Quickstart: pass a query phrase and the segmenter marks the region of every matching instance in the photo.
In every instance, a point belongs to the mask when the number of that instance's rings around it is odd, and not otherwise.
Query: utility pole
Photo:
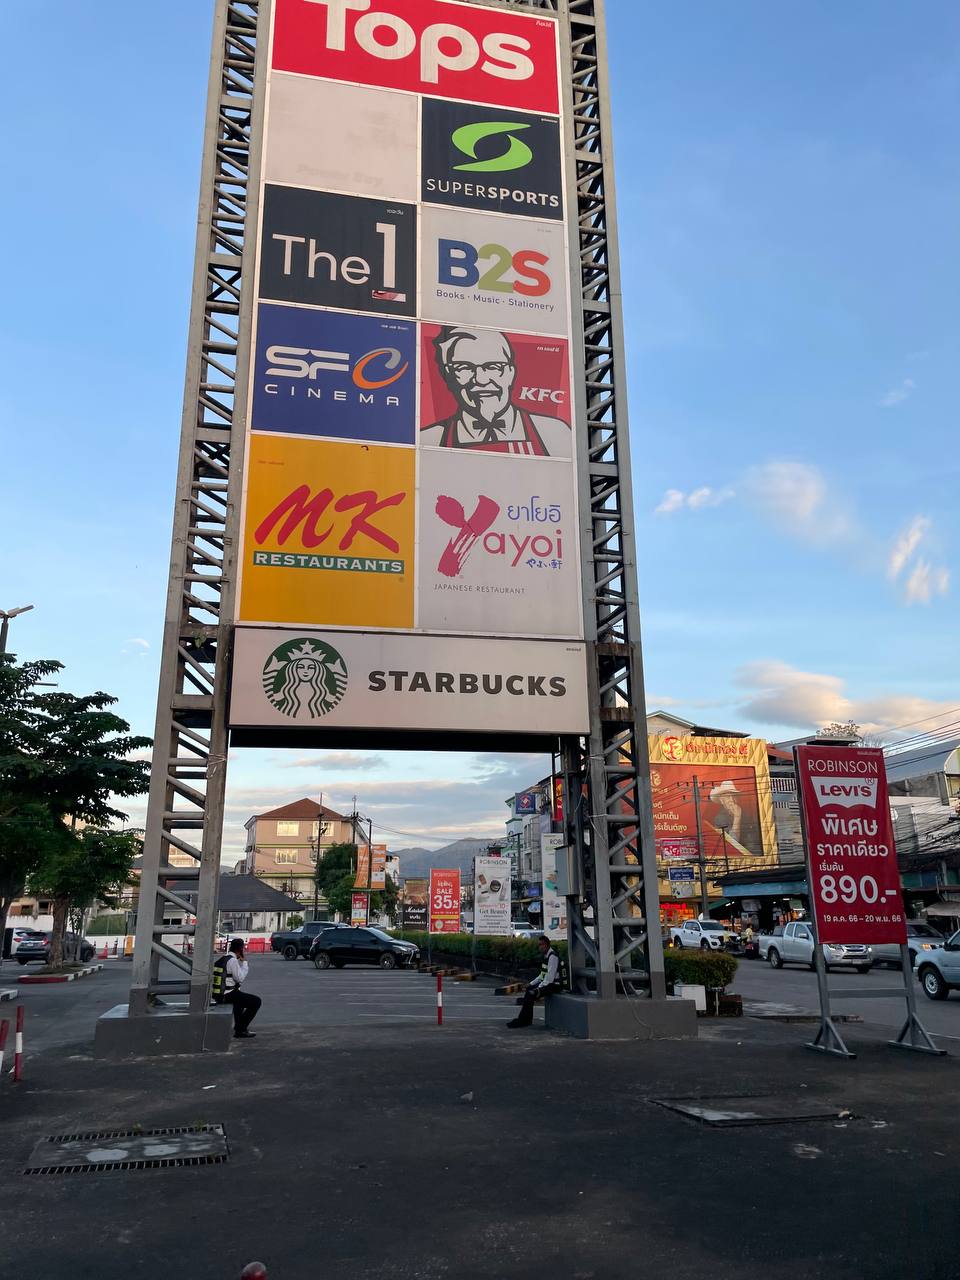
[[[702,819],[700,805],[700,787],[698,777],[694,776],[692,780],[696,819],[698,858],[702,911],[703,918],[709,918],[709,908],[703,840]]]
[[[9,627],[9,623],[11,619],[35,608],[32,604],[5,611],[0,610],[0,655],[7,653],[7,643]]]

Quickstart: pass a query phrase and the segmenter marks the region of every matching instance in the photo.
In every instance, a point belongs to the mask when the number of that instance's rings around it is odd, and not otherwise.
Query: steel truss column
[[[584,806],[571,806],[571,816],[584,815],[575,825],[585,892],[569,913],[577,989],[608,997],[624,991],[662,999],[665,995],[642,667],[617,231],[603,0],[557,0],[564,57],[570,59],[572,94],[566,105],[573,126],[567,130],[568,203],[576,210],[577,243],[570,247],[579,304],[574,306],[574,352],[582,352],[583,376],[574,371],[580,479],[581,528],[591,730],[579,773],[589,786]]]
[[[141,1016],[160,994],[188,994],[190,1014],[206,1010],[215,932],[227,754],[226,699],[234,588],[234,567],[243,448],[256,229],[259,119],[262,113],[265,68],[257,66],[258,36],[268,25],[270,0],[216,0],[199,203],[197,245],[169,582],[129,1012]],[[182,954],[161,942],[162,933],[193,935],[192,955]],[[196,926],[163,929],[164,914],[171,908],[196,917]],[[196,906],[167,887],[171,880],[194,882]],[[158,978],[161,958],[170,961],[183,975],[170,981]],[[194,865],[176,866],[169,860],[174,851],[192,858]]]

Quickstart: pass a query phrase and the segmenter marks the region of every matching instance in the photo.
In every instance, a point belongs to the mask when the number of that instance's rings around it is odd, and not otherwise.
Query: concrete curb
[[[91,975],[103,969],[103,964],[97,964],[69,974],[38,975],[30,975],[19,977],[17,981],[21,984],[35,985],[68,982]]]
[[[17,998],[19,993],[16,989],[0,989],[0,1002],[11,1001]]]

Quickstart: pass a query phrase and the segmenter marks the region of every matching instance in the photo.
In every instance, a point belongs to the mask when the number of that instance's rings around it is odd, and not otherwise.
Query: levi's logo
[[[273,65],[279,69],[417,92],[442,92],[445,96],[557,112],[556,24],[494,9],[421,0],[415,6],[407,0],[278,0]]]
[[[849,780],[845,779],[816,777],[811,780],[820,808],[838,807],[853,808],[860,806],[877,807],[877,779]]]

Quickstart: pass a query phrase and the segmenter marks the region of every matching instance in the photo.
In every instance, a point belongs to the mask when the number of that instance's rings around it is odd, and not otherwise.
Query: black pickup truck
[[[306,923],[300,928],[272,933],[270,940],[271,951],[282,953],[285,959],[292,960],[308,957],[313,942],[317,935],[330,926],[332,922],[315,921]]]

